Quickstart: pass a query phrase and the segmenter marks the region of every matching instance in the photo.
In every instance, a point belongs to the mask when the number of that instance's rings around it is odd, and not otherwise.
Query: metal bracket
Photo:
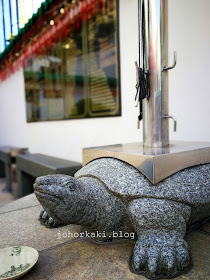
[[[173,119],[174,123],[173,131],[177,132],[175,131],[177,131],[177,121],[175,117],[170,115],[169,117],[169,115],[165,115],[164,118],[167,119]]]
[[[163,71],[167,71],[172,69],[176,66],[177,62],[177,53],[178,52],[174,51],[174,62],[172,66],[167,67],[165,66],[162,71],[163,73]]]

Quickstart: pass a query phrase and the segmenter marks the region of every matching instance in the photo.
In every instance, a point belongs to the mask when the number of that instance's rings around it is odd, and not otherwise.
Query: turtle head
[[[41,204],[46,212],[54,219],[63,224],[76,224],[84,214],[84,208],[82,205],[84,206],[84,202],[82,203],[80,202],[84,201],[84,187],[76,181],[78,180],[68,175],[55,174],[57,175],[50,175],[38,177],[35,181],[34,186],[34,192],[38,200]]]

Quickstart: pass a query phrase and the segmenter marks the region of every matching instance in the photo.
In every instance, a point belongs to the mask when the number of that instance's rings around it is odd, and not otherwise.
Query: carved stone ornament
[[[170,277],[174,276],[176,272],[184,270],[189,264],[188,246],[184,238],[188,226],[208,218],[210,211],[210,164],[200,165],[185,169],[169,177],[156,185],[152,185],[136,168],[124,162],[114,158],[99,158],[89,163],[77,172],[74,177],[63,175],[48,175],[37,178],[34,187],[35,194],[45,210],[41,214],[41,218],[52,225],[65,224],[78,224],[91,231],[106,232],[107,240],[113,238],[113,232],[136,233],[136,243],[133,250],[132,267],[137,272],[146,271],[147,275],[152,278],[162,275]]]

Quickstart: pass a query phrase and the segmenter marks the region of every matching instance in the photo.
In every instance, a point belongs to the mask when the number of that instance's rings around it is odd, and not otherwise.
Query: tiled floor
[[[8,192],[4,191],[6,185],[6,181],[5,178],[0,178],[0,207],[1,207],[15,200],[16,198],[15,194],[16,192],[17,187],[17,183],[13,182],[12,186],[13,192],[13,193]]]

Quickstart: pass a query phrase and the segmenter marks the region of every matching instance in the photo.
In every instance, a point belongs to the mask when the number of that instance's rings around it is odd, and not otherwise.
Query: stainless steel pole
[[[145,14],[145,67],[148,71],[149,79],[149,83],[150,99],[143,99],[143,142],[145,147],[167,147],[169,144],[169,129],[168,118],[164,116],[168,116],[168,71],[163,70],[168,64],[168,0],[144,0]]]

